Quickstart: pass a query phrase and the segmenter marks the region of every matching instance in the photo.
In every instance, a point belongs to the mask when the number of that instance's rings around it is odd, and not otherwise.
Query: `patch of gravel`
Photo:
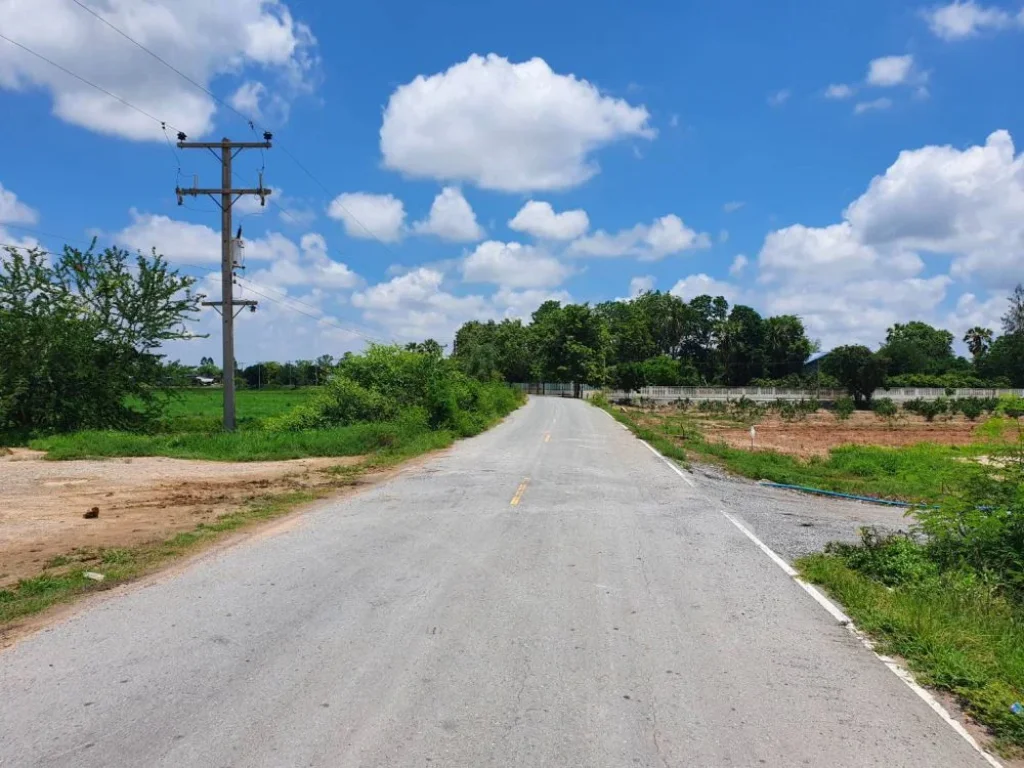
[[[725,510],[738,517],[767,545],[786,560],[791,562],[804,555],[819,551],[830,541],[859,542],[861,527],[873,526],[887,530],[907,530],[912,522],[901,508],[819,496],[763,486],[752,480],[731,476],[716,467],[694,464],[693,468],[702,490]]]

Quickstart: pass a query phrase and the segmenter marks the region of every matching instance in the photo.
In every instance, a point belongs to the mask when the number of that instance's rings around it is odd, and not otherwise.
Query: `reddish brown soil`
[[[755,449],[769,449],[806,458],[813,456],[827,456],[829,449],[843,445],[907,446],[925,442],[944,445],[968,445],[979,441],[974,432],[978,424],[959,417],[948,421],[927,422],[920,416],[904,415],[893,425],[869,412],[855,412],[847,422],[839,421],[832,413],[821,411],[801,421],[784,421],[776,415],[768,416],[756,425]],[[733,447],[751,449],[749,427],[726,426],[710,420],[701,424],[708,440],[719,440]]]
[[[235,463],[149,458],[48,462],[38,452],[17,449],[0,458],[0,587],[39,573],[51,558],[84,549],[132,546],[151,541],[158,541],[239,508],[244,502],[259,496],[327,484],[330,480],[320,469],[360,462],[359,457],[267,462]],[[83,519],[83,514],[96,506],[100,511],[97,519]]]

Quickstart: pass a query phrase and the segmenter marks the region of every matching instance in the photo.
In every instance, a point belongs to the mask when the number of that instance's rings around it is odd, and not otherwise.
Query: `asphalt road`
[[[648,766],[982,766],[986,764],[961,738],[720,513],[724,507],[783,542],[787,523],[772,522],[772,504],[801,504],[805,518],[823,513],[817,499],[771,496],[697,475],[692,487],[605,414],[579,401],[536,398],[499,427],[361,494],[325,504],[275,535],[256,537],[167,578],[101,602],[0,654],[0,765],[102,767],[261,766],[599,767]]]

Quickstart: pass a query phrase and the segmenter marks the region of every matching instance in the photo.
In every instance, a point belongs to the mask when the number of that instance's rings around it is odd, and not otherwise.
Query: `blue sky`
[[[640,9],[613,2],[495,4],[474,2],[349,4],[255,0],[82,0],[83,4],[275,134],[275,149],[241,155],[238,182],[252,183],[262,165],[276,203],[263,211],[245,200],[235,212],[248,241],[243,296],[260,300],[260,312],[239,319],[238,360],[306,357],[358,348],[369,338],[398,341],[434,336],[445,342],[467,318],[526,317],[545,298],[597,302],[653,287],[690,297],[708,291],[771,313],[798,313],[825,348],[844,342],[878,343],[891,323],[922,318],[961,333],[973,324],[994,326],[1024,263],[1024,160],[1013,142],[1024,143],[1024,14],[1020,3],[802,2],[647,3]],[[217,299],[218,213],[208,199],[176,206],[175,183],[216,185],[219,169],[209,154],[169,147],[177,127],[193,138],[253,138],[247,123],[70,0],[8,0],[0,3],[2,33],[149,113],[147,117],[0,39],[0,112],[7,117],[0,153],[0,241],[53,248],[90,239],[163,252]],[[216,335],[168,350],[187,361],[220,349]],[[197,334],[217,329],[209,313],[195,327]]]

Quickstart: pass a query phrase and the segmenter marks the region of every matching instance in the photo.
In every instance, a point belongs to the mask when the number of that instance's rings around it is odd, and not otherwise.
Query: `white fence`
[[[646,387],[634,392],[614,391],[603,391],[610,400],[631,399],[644,399],[659,402],[692,401],[731,401],[746,398],[756,402],[795,401],[815,399],[825,402],[830,402],[846,394],[845,390],[822,389],[793,389],[758,387]],[[894,388],[875,390],[874,398],[889,398],[896,402],[918,399],[933,400],[943,397],[963,398],[974,397],[982,398],[997,397],[1008,394],[1024,397],[1024,389],[961,388],[952,390],[952,394],[941,388]],[[570,383],[546,383],[518,384],[513,385],[529,394],[586,398],[601,390],[590,386]]]

